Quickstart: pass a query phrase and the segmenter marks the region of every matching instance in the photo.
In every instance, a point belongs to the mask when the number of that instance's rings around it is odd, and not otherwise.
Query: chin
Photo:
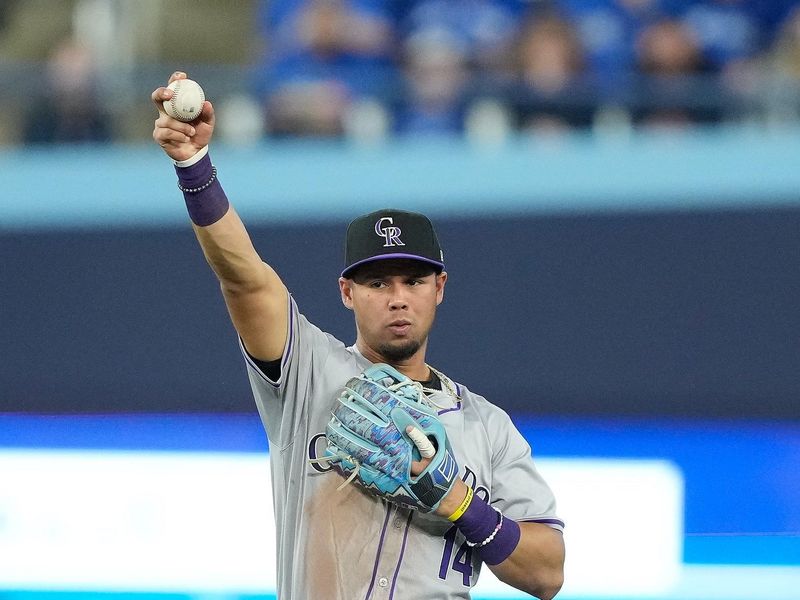
[[[400,362],[409,358],[415,354],[422,346],[421,342],[417,340],[404,340],[394,343],[384,343],[379,346],[379,353],[390,363]]]

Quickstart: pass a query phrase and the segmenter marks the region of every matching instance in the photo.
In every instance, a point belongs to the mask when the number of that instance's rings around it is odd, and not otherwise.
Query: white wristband
[[[175,166],[185,168],[193,165],[200,161],[208,152],[208,146],[203,146],[196,154],[189,158],[183,161],[173,161]]]

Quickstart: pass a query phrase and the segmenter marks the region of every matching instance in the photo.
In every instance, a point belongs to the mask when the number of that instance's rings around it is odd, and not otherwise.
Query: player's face
[[[340,279],[340,287],[344,304],[355,312],[359,348],[370,360],[380,360],[394,364],[402,364],[419,355],[424,356],[428,335],[432,327],[437,306],[442,302],[447,273],[436,274],[426,264],[413,260],[385,260],[367,264],[359,269],[351,279]]]

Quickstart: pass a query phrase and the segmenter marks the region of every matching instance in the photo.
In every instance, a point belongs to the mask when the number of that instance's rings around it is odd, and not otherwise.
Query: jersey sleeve
[[[280,373],[277,380],[273,380],[264,373],[248,353],[240,339],[240,347],[246,363],[248,375],[258,410],[267,433],[270,444],[282,448],[289,444],[298,430],[307,419],[308,412],[314,408],[307,405],[313,395],[314,378],[323,371],[325,363],[333,348],[342,343],[309,322],[300,312],[294,300],[290,294],[288,305],[289,312],[287,338],[280,361]]]
[[[493,429],[489,433],[495,444],[493,448],[491,503],[508,517],[518,521],[539,522],[563,532],[564,523],[556,514],[556,501],[552,491],[537,469],[533,459],[530,445],[514,425],[510,418],[504,411],[497,409],[489,425]]]

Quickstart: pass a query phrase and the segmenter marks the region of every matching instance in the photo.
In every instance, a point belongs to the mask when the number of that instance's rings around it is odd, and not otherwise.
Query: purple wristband
[[[493,540],[489,543],[477,549],[484,562],[488,565],[496,565],[506,560],[516,548],[520,540],[521,533],[519,524],[515,521],[507,518],[503,518],[502,526]]]
[[[229,202],[216,176],[216,171],[212,165],[210,157],[208,154],[196,163],[188,167],[175,167],[178,178],[178,186],[182,190],[189,215],[193,223],[202,227],[215,223],[227,213],[229,208]]]
[[[467,540],[479,553],[483,561],[488,565],[495,565],[504,561],[514,550],[519,542],[521,534],[519,524],[511,519],[506,518],[476,495],[465,512],[455,523]],[[492,536],[488,543],[483,543]]]

